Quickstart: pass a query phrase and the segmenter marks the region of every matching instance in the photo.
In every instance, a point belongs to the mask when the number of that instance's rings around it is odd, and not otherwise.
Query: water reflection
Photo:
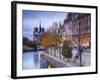
[[[44,52],[42,51],[36,51],[32,52],[24,52],[23,54],[22,65],[22,69],[34,69],[47,68],[48,66],[48,62],[42,59],[41,59],[40,55]]]

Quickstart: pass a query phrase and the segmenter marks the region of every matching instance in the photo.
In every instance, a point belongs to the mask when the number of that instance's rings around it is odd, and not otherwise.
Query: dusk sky
[[[26,37],[31,40],[33,39],[33,33],[34,27],[39,27],[41,21],[41,26],[45,28],[45,30],[51,26],[53,22],[59,22],[57,23],[62,22],[63,22],[63,21],[66,17],[67,13],[59,12],[53,12],[49,11],[51,12],[43,11],[39,11],[27,10],[23,10],[22,17],[23,32],[23,36]]]

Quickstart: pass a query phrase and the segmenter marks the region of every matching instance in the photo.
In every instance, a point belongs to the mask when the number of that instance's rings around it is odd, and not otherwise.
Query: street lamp
[[[78,33],[78,42],[79,42],[78,46],[78,50],[80,58],[80,66],[82,66],[82,50],[81,45],[80,41],[81,43],[80,38],[81,31],[79,30],[81,30],[80,27],[80,13],[78,17],[79,22],[79,26]]]

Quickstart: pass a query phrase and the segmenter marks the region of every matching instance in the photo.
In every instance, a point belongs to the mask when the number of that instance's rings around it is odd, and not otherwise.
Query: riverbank
[[[47,49],[23,49],[23,52],[27,52],[38,51],[43,51]]]

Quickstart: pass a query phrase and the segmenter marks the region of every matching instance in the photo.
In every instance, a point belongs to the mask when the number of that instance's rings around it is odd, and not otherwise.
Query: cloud
[[[66,18],[66,14],[68,13],[56,12],[51,12],[47,11],[49,12],[43,11],[37,11],[27,10],[23,10],[23,16],[22,20],[23,28],[23,36],[28,37],[30,39],[32,39],[32,35],[33,33],[34,27],[39,27],[40,23],[41,20],[41,26],[45,28],[45,29],[49,28],[52,24],[52,23],[56,21],[57,22],[64,22],[62,21]]]

